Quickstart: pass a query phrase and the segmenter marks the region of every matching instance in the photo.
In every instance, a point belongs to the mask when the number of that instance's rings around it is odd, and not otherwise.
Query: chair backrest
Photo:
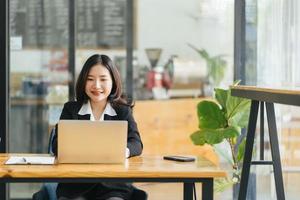
[[[49,197],[49,195],[46,188],[43,186],[42,187],[38,192],[37,192],[33,194],[32,199],[33,200],[50,200]]]
[[[146,192],[142,190],[135,187],[134,187],[132,195],[130,200],[147,200],[148,198],[148,196]]]
[[[52,155],[54,155],[53,151],[52,150],[52,141],[54,137],[56,130],[55,126],[54,129],[53,127],[50,133],[48,145],[48,153]]]
[[[48,195],[48,199],[51,200],[57,200],[56,193],[56,191],[58,183],[46,183],[42,186],[46,188]]]

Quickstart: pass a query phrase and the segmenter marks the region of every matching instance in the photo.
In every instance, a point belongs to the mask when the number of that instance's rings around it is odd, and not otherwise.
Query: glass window
[[[300,3],[296,0],[287,1],[281,0],[267,0],[261,1],[251,0],[247,0],[246,10],[247,16],[246,22],[247,54],[247,66],[251,69],[253,73],[246,73],[248,84],[256,84],[259,86],[299,90],[300,84],[299,58],[300,46],[299,38],[300,28],[300,13],[299,15]],[[294,167],[299,166],[300,159],[299,155],[300,149],[299,140],[300,124],[299,107],[290,106],[276,105],[276,113],[279,136],[281,156],[286,198],[289,199],[296,199],[299,194],[298,190],[293,186],[297,184],[297,179],[300,175],[298,171],[293,171]],[[272,198],[276,196],[274,189],[273,173],[266,173],[270,168],[264,167],[259,169],[258,173],[262,180],[268,180],[263,184],[261,180],[258,184],[258,194],[263,192],[267,195]],[[270,149],[266,145],[266,156],[270,159]],[[264,131],[267,132],[267,126]],[[269,139],[266,139],[267,144]]]
[[[24,1],[20,0],[11,0],[9,9],[10,23],[10,102],[11,100],[10,115],[9,152],[40,153],[47,153],[48,140],[49,132],[57,121],[61,110],[61,104],[68,100],[68,12],[68,0],[55,1],[31,0]],[[30,198],[33,192],[39,191],[40,184],[10,184],[11,187],[10,198],[14,199],[19,198]]]
[[[299,38],[300,27],[299,14],[297,11],[300,7],[299,2],[295,0],[289,1],[275,0],[277,1],[261,1],[257,2],[257,7],[258,11],[257,16],[257,50],[258,84],[264,84],[280,86],[300,86],[300,73],[298,65],[299,61],[299,51],[300,47]],[[270,75],[271,70],[273,73]]]
[[[217,86],[226,86],[232,83],[233,77],[233,38],[234,8],[232,0],[221,1],[217,0],[191,0],[183,2],[180,0],[140,0],[137,4],[137,46],[135,52],[136,61],[134,71],[135,95],[137,99],[150,99],[187,98],[212,95],[212,87]],[[211,64],[212,60],[216,61],[216,65]]]

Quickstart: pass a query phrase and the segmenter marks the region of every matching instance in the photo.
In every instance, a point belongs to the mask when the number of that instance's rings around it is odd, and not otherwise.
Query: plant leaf
[[[224,129],[220,130],[219,131],[223,133],[223,137],[226,138],[233,138],[239,135],[240,133],[240,129],[239,127],[235,127],[231,126]]]
[[[208,66],[208,71],[213,80],[213,81],[216,86],[218,86],[222,80],[224,76],[226,67],[227,66],[227,62],[221,57],[223,56],[216,56],[209,59],[209,62],[207,62]]]
[[[199,145],[210,144],[210,145],[217,144],[223,141],[223,139],[228,138],[233,138],[239,135],[239,129],[235,127],[226,127],[228,128],[212,129],[202,129],[195,132],[190,136],[191,139],[195,145]]]
[[[242,128],[247,126],[248,125],[250,110],[250,101],[247,103],[246,101],[245,107],[239,112],[238,112],[229,119],[228,122],[229,125],[242,127]]]
[[[226,127],[226,119],[224,113],[219,106],[219,105],[214,102],[210,101],[205,101],[205,100],[198,103],[197,108],[197,112],[199,124],[199,128],[202,129],[208,128],[209,129],[215,129],[219,128]]]
[[[199,129],[198,131],[196,131],[190,135],[191,140],[192,140],[195,145],[204,145],[206,143],[205,140],[204,136],[200,131]]]
[[[198,53],[199,53],[201,57],[207,61],[211,58],[210,57],[206,50],[202,49],[199,49],[193,45],[189,43],[188,42],[188,46],[189,46]]]
[[[228,120],[228,125],[231,126],[237,126],[244,127],[247,125],[248,121],[249,114],[251,101],[247,99],[236,97],[229,95],[228,94],[228,98],[226,104],[227,111],[226,116]]]
[[[204,129],[200,130],[201,134],[203,134],[205,139],[205,141],[206,143],[211,145],[216,144],[217,144],[223,141],[224,137],[222,133],[219,129]]]
[[[193,45],[189,43],[188,42],[188,46],[189,46],[199,54],[206,62],[207,63],[208,75],[212,80],[214,85],[219,85],[223,78],[225,73],[225,70],[227,66],[227,62],[222,58],[227,55],[219,55],[211,57],[205,49],[199,49],[197,48]]]
[[[243,162],[244,155],[245,149],[246,139],[245,137],[241,143],[240,143],[238,147],[237,158],[238,163]]]
[[[229,188],[230,187],[231,187],[235,184],[228,178],[216,178],[214,181],[214,192],[218,192],[216,193],[222,192]]]
[[[202,49],[198,49],[197,51],[202,57],[204,59],[208,62],[210,59],[210,57],[206,50]]]
[[[238,84],[242,81],[239,79],[237,80],[235,80],[233,84],[233,86],[235,86],[240,85]]]
[[[217,101],[222,107],[223,111],[226,112],[226,104],[229,93],[229,90],[225,90],[220,88],[216,88],[214,89],[215,91],[215,97]]]

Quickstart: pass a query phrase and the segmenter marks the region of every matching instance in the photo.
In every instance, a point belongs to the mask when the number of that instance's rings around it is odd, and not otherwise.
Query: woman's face
[[[88,75],[85,88],[85,91],[88,96],[92,102],[97,103],[103,101],[107,101],[107,98],[111,92],[113,83],[112,84],[112,79],[110,74],[107,68],[100,64],[97,64],[92,67]]]

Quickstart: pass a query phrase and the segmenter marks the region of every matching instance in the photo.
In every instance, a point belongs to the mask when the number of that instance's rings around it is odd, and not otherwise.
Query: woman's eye
[[[93,79],[91,78],[86,79],[89,81],[93,81]]]

